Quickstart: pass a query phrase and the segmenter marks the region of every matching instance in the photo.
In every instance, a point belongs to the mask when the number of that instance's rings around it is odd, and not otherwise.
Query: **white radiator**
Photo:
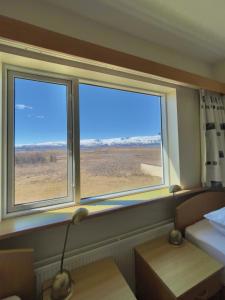
[[[139,230],[135,231],[107,240],[81,248],[66,253],[66,258],[64,262],[64,267],[69,270],[71,270],[95,261],[107,257],[113,257],[121,272],[124,276],[132,290],[135,291],[134,257],[134,253],[133,248],[137,245],[161,235],[166,234],[171,230],[173,224],[167,221],[150,227],[146,227]],[[53,257],[38,263],[35,268],[37,279],[37,289],[39,293],[44,281],[53,277],[59,270],[60,260],[60,256]]]

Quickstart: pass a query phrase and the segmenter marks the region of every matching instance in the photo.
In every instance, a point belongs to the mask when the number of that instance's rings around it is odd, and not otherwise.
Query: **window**
[[[103,87],[84,84],[79,84],[79,91],[80,113],[80,164],[81,190],[81,198],[90,197],[124,191],[140,190],[142,188],[162,185],[164,183],[163,166],[162,143],[161,133],[162,129],[161,122],[161,97],[159,96]]]
[[[71,98],[72,90],[72,82],[68,80],[43,76],[8,70],[7,74],[8,80],[8,92],[7,113],[8,117],[7,132],[7,211],[10,212],[48,205],[73,201],[72,180],[72,134],[71,130],[72,110]]]
[[[75,78],[71,78],[9,66],[5,66],[6,94],[3,110],[4,114],[3,155],[5,175],[3,179],[4,191],[5,214],[20,213],[52,205],[70,205],[81,200],[88,200],[105,199],[157,188],[167,184],[166,159],[165,101],[161,95],[155,95],[143,90],[138,91],[122,87],[93,84]]]

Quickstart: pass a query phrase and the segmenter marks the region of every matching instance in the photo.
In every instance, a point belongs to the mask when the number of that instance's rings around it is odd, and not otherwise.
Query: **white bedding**
[[[225,266],[225,235],[222,234],[218,231],[213,226],[208,220],[204,219],[192,225],[187,227],[185,231],[185,236],[187,240],[200,247],[200,248],[204,250],[210,255],[218,260]],[[225,268],[221,273],[222,280],[224,285],[225,285]]]

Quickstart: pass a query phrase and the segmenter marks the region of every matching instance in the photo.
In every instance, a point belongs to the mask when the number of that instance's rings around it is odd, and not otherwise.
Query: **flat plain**
[[[149,147],[143,146],[136,147],[101,147],[81,149],[80,158],[81,180],[81,198],[133,189],[153,185],[162,184],[161,150],[160,146]],[[67,152],[64,150],[52,149],[47,151],[18,151],[15,155],[16,160],[15,169],[15,204],[18,204],[55,198],[67,196]],[[147,172],[143,172],[143,164],[147,167]],[[157,166],[157,177],[154,173]]]

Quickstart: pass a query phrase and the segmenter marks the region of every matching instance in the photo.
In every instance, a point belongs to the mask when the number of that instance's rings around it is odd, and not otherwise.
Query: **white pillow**
[[[205,218],[210,221],[210,222],[214,227],[215,229],[219,231],[223,234],[225,235],[225,207],[222,208],[217,210],[216,210],[204,215]]]

